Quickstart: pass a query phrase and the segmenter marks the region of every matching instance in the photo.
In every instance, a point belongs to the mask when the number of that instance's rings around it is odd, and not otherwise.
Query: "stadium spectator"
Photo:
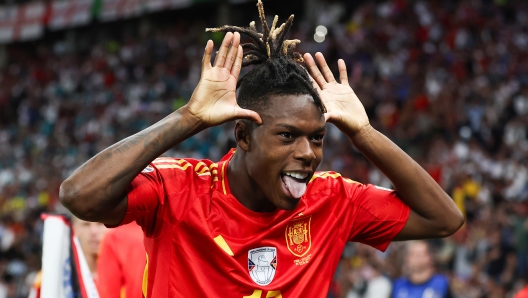
[[[423,241],[412,241],[407,244],[407,249],[404,267],[405,276],[394,281],[392,298],[421,298],[425,297],[444,298],[450,297],[448,277],[435,273],[434,261],[427,242]]]
[[[101,242],[108,229],[101,223],[91,222],[85,221],[74,216],[72,216],[72,228],[78,240],[92,277],[96,283],[98,278],[97,267]],[[42,273],[39,271],[35,276],[29,295],[29,298],[40,298],[42,277]]]
[[[103,225],[99,223],[94,222],[90,222],[82,220],[72,215],[72,227],[78,239],[87,262],[88,266],[93,277],[97,282],[98,276],[97,267],[99,256],[100,250],[100,246],[105,234],[108,229]]]

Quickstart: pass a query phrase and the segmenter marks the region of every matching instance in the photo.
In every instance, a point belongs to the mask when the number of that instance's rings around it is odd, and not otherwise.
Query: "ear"
[[[235,126],[234,130],[235,140],[236,142],[238,147],[245,151],[248,151],[250,147],[251,127],[250,123],[247,122],[249,121],[241,120],[237,120]]]

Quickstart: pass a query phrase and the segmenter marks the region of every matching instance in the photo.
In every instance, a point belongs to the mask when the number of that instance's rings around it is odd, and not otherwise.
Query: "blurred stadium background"
[[[265,5],[267,16],[278,14],[283,21],[291,12],[297,16],[290,36],[302,40],[299,51],[315,53],[320,50],[335,67],[338,57],[346,61],[353,88],[365,106],[373,126],[388,136],[412,156],[438,181],[467,217],[466,225],[456,234],[446,239],[431,241],[437,271],[449,277],[451,291],[455,297],[510,297],[525,284],[528,271],[528,2],[507,0],[419,1],[407,0],[373,1],[266,0]],[[218,46],[222,34],[205,34],[204,28],[226,24],[247,25],[258,18],[254,0],[75,0],[69,1],[3,0],[0,6],[0,297],[26,297],[35,274],[40,268],[42,223],[39,218],[40,212],[63,212],[57,197],[59,185],[75,168],[106,147],[148,126],[186,103],[199,79],[201,58],[206,40],[211,37]],[[358,244],[348,244],[330,290],[329,297],[362,297],[374,275],[392,280],[405,274],[403,243],[393,243],[385,254]],[[357,181],[390,187],[390,182],[351,146],[350,142],[332,125],[325,140],[325,157],[319,169],[337,171]],[[232,123],[202,132],[167,152],[171,156],[218,159],[233,145]]]

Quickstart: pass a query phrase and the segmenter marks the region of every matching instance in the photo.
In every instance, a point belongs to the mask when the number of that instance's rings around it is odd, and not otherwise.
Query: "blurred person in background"
[[[382,273],[385,266],[385,260],[380,258],[378,253],[374,248],[361,244],[355,245],[356,250],[354,254],[355,255],[350,261],[352,268],[348,270],[348,280],[350,287],[346,295],[346,298],[390,298],[392,286],[390,279]]]
[[[82,251],[94,281],[97,281],[97,265],[100,245],[104,235],[107,231],[107,228],[101,223],[85,221],[74,216],[72,216],[72,228],[79,241]],[[39,298],[40,294],[42,278],[42,273],[40,270],[36,276],[33,285],[29,294],[29,298]]]
[[[101,298],[142,298],[142,280],[146,262],[146,254],[143,243],[143,233],[140,227],[135,222],[112,229],[109,229],[102,241],[99,254],[98,266],[97,270],[98,274],[97,287]]]
[[[404,269],[406,276],[398,279],[394,281],[392,298],[444,298],[451,297],[449,289],[449,283],[447,277],[443,275],[434,273],[436,272],[433,259],[428,243],[424,241],[413,241],[408,244],[405,258]]]
[[[97,267],[99,255],[100,247],[103,238],[108,229],[101,223],[85,221],[74,216],[72,216],[72,226],[74,230],[75,234],[78,238],[84,255],[91,273],[95,281],[97,281],[98,277]]]

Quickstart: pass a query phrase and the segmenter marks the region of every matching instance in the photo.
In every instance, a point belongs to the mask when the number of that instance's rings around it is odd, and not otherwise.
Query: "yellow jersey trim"
[[[214,240],[220,248],[222,248],[228,255],[233,256],[234,256],[234,254],[230,248],[227,243],[221,235],[220,235],[216,237],[215,236]]]

